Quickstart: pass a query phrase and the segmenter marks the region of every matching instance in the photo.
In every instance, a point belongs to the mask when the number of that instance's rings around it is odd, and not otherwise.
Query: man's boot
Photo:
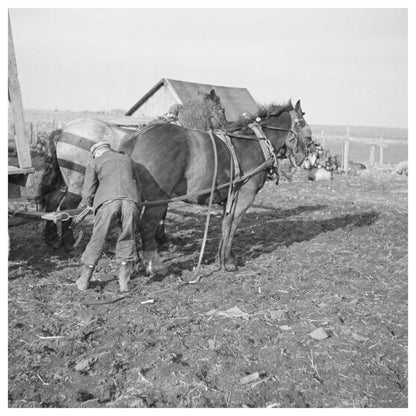
[[[129,283],[132,273],[133,270],[132,263],[126,262],[122,262],[120,267],[119,274],[119,280],[120,290],[121,292],[125,292],[129,291]]]
[[[76,284],[79,290],[86,290],[88,287],[92,274],[94,270],[94,266],[83,265],[81,274],[77,281],[76,280]]]

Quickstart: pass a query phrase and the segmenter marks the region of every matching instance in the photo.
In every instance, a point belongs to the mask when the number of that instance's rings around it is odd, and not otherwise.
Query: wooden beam
[[[18,77],[17,66],[11,28],[10,15],[8,17],[8,92],[15,128],[15,135],[16,147],[18,158],[20,168],[28,168],[32,166],[29,143],[25,133],[25,124],[22,99]],[[33,180],[30,174],[29,183],[31,185]]]
[[[380,145],[380,141],[378,138],[364,137],[358,137],[350,136],[349,138],[350,142],[354,142],[358,143],[372,145],[370,144]],[[397,145],[399,144],[404,145],[408,145],[408,140],[400,139],[383,139],[383,147],[387,147],[389,145]],[[345,134],[344,136],[340,135],[325,135],[326,141],[343,141],[345,138]],[[314,139],[319,141],[323,137],[321,133],[316,135],[314,135]]]

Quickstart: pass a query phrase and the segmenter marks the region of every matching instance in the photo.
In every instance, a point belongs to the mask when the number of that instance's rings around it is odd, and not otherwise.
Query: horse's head
[[[298,100],[291,114],[292,120],[292,130],[297,139],[296,147],[291,149],[291,151],[297,165],[299,165],[303,163],[305,168],[309,168],[315,165],[317,158],[317,152],[316,145],[312,138],[312,131],[304,118],[305,113],[302,110],[300,100]]]
[[[294,108],[290,100],[286,105],[277,105],[273,104],[259,111],[260,123],[266,135],[273,144],[277,152],[283,152],[293,165],[300,165],[306,160],[310,159],[310,163],[314,164],[316,159],[315,150],[315,144],[313,143],[311,130],[304,117],[304,113],[301,108],[299,100]]]
[[[198,92],[197,97],[183,104],[178,114],[179,120],[182,126],[189,128],[202,129],[202,130],[217,129],[223,128],[227,121],[225,115],[225,111],[221,104],[220,98],[216,94],[213,88],[210,93]]]

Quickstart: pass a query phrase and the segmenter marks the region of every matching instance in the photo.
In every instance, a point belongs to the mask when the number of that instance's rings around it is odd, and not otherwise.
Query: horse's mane
[[[233,122],[230,122],[227,126],[227,130],[231,131],[242,130],[246,129],[250,123],[253,123],[258,118],[264,120],[272,116],[278,116],[282,113],[286,111],[290,111],[294,109],[294,108],[292,103],[290,99],[288,102],[282,104],[272,103],[265,105],[258,104],[258,111],[254,114],[249,113],[245,113],[239,117],[239,119]]]

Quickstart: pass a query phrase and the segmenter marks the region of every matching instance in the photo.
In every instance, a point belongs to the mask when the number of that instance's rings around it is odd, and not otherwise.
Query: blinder
[[[286,138],[284,147],[286,151],[285,150],[285,155],[290,161],[294,157],[299,141],[299,136],[300,130],[306,127],[306,121],[303,119],[299,119],[295,110],[289,111],[292,120],[290,129],[287,129],[268,125],[264,122],[260,123],[262,128],[273,130],[284,131],[288,133]],[[315,152],[315,145],[312,139],[306,143],[305,142],[306,155]]]

